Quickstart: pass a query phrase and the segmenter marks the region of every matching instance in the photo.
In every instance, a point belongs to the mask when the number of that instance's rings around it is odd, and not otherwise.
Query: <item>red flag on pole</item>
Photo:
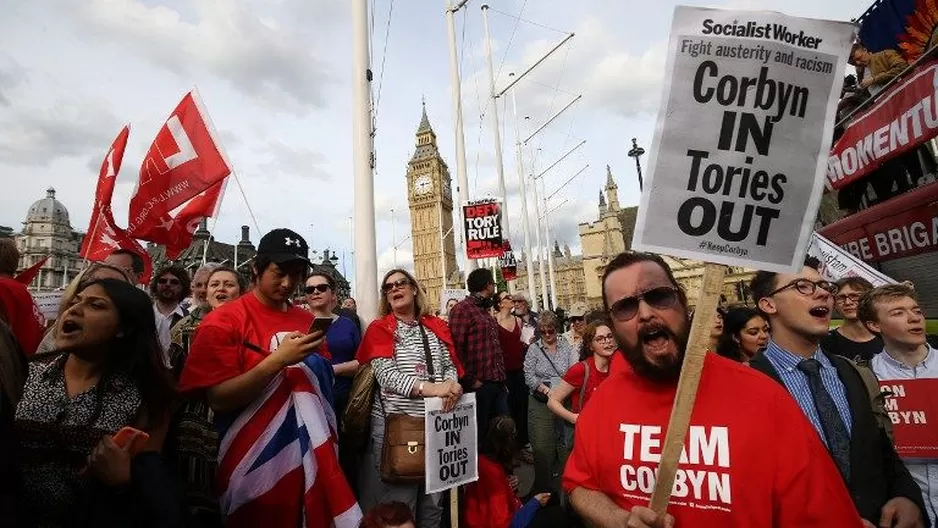
[[[169,231],[170,240],[166,242],[166,255],[168,259],[176,259],[192,242],[193,234],[203,218],[214,216],[221,201],[227,181],[227,178],[211,187],[185,204],[173,218],[173,224]]]
[[[91,261],[103,261],[116,249],[124,249],[138,254],[144,261],[145,267],[141,282],[148,282],[152,271],[151,259],[145,249],[122,229],[115,224],[111,208],[111,203],[116,177],[119,172],[129,133],[129,127],[125,126],[114,141],[101,166],[89,228],[81,247],[80,256]]]
[[[163,244],[176,244],[172,232],[175,222],[171,213],[225,178],[231,173],[230,167],[215,136],[208,117],[196,93],[191,91],[182,100],[156,135],[142,165],[137,189],[130,202],[128,233],[137,238]]]
[[[25,269],[14,277],[14,280],[20,283],[28,286],[35,278],[44,264],[51,257],[48,255],[35,264]]]

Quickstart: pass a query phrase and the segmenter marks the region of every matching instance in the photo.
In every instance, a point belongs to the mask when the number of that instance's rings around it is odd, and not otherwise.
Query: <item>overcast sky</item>
[[[119,225],[126,226],[128,204],[143,156],[159,127],[186,91],[197,85],[262,231],[288,226],[306,237],[314,249],[331,248],[347,261],[339,266],[353,276],[349,223],[353,208],[351,128],[351,22],[349,2],[330,0],[57,0],[49,2],[9,2],[0,20],[0,170],[6,191],[0,194],[0,224],[20,229],[29,205],[55,186],[76,230],[87,230],[98,166],[122,124],[131,123],[131,137],[112,205]],[[653,132],[673,3],[669,1],[601,0],[490,0],[490,26],[498,89],[509,82],[508,72],[521,72],[572,31],[577,35],[517,86],[517,101],[522,133],[533,130],[579,93],[584,98],[537,136],[525,157],[525,166],[543,170],[582,140],[587,143],[543,177],[549,195],[586,164],[590,167],[551,199],[553,237],[578,251],[577,223],[594,220],[607,163],[613,168],[622,205],[635,205],[639,198],[634,163],[626,154],[634,136],[647,150]],[[448,49],[443,0],[376,0],[373,4],[373,62],[377,128],[375,184],[379,273],[393,264],[391,212],[394,208],[399,263],[409,265],[410,247],[405,177],[424,96],[429,117],[456,182]],[[461,59],[469,190],[472,198],[498,193],[489,104],[481,1],[473,0],[455,18]],[[844,0],[736,0],[728,2],[684,2],[715,7],[774,10],[801,16],[846,20],[860,16],[868,4]],[[521,246],[520,208],[510,99],[500,106],[512,238]],[[214,233],[219,240],[235,241],[242,223],[251,225],[253,242],[259,239],[237,185],[228,186]]]

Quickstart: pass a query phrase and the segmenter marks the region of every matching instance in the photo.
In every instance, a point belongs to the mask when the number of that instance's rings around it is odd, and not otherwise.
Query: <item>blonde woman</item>
[[[388,272],[381,282],[380,318],[371,323],[364,334],[357,356],[361,364],[371,363],[376,377],[378,394],[373,403],[371,441],[367,445],[360,475],[360,505],[365,512],[380,502],[402,501],[414,512],[418,526],[439,526],[442,516],[441,493],[427,494],[423,484],[390,484],[382,481],[380,470],[381,451],[384,443],[385,419],[386,414],[399,413],[422,418],[425,413],[424,399],[430,397],[444,398],[444,409],[451,408],[463,393],[458,381],[462,371],[454,354],[452,338],[446,322],[427,313],[427,302],[422,289],[414,277],[407,270],[396,269]],[[426,358],[429,353],[431,364],[427,364]]]

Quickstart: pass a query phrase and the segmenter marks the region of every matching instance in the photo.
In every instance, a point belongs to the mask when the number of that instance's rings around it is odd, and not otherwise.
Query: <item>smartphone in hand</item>
[[[147,433],[131,427],[124,427],[113,436],[113,441],[118,447],[125,448],[129,442],[133,442],[126,448],[131,455],[137,455],[143,448],[151,436]]]
[[[309,328],[307,333],[312,333],[316,331],[321,331],[324,335],[333,322],[333,318],[323,318],[317,317],[311,324]]]

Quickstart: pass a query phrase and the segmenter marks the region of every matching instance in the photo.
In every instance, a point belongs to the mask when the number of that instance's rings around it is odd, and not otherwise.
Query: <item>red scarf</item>
[[[392,313],[372,322],[367,328],[357,352],[356,359],[362,364],[368,363],[375,358],[393,358],[394,350],[394,333],[397,326],[397,319]],[[418,322],[434,334],[445,346],[460,378],[464,375],[464,371],[456,355],[453,340],[447,323],[441,319],[433,316],[423,315]]]

